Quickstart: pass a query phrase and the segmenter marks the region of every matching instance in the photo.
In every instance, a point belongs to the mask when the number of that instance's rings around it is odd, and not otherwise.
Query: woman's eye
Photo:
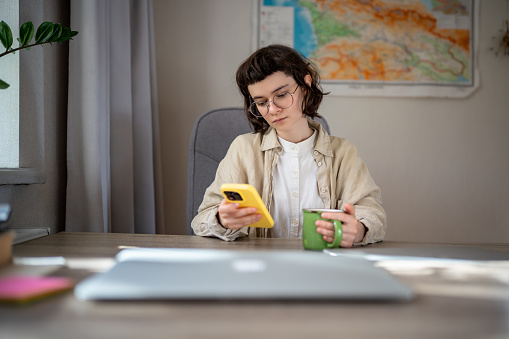
[[[288,92],[282,92],[277,94],[277,98],[283,98],[289,94]]]
[[[267,102],[265,101],[258,101],[257,103],[256,101],[256,106],[259,107],[265,107],[267,106]]]

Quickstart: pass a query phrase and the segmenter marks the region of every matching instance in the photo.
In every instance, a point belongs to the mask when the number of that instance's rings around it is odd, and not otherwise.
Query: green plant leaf
[[[13,40],[12,32],[8,24],[1,20],[0,25],[0,40],[3,46],[8,50],[12,47]]]
[[[43,22],[38,28],[36,33],[35,36],[36,43],[43,43],[47,41],[51,36],[53,32],[53,23],[51,22]]]
[[[32,39],[34,34],[34,26],[32,22],[28,21],[23,24],[20,28],[20,37],[18,40],[22,46],[28,45]]]
[[[10,85],[6,83],[0,79],[0,89],[7,89]]]
[[[62,42],[66,41],[70,39],[77,34],[77,32],[73,36],[73,31],[68,27],[63,27],[62,30],[62,32],[60,36],[57,40],[54,41],[58,42]]]
[[[49,42],[53,42],[58,40],[62,33],[62,25],[59,23],[57,23],[53,25],[53,32],[51,36],[46,40]]]

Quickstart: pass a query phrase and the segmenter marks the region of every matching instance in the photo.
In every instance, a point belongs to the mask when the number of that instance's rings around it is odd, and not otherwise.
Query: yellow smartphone
[[[248,184],[223,184],[221,187],[221,192],[228,201],[234,203],[239,203],[239,207],[255,207],[262,216],[258,222],[249,225],[249,227],[253,227],[272,228],[274,223],[273,219],[268,211],[256,189],[252,186]]]

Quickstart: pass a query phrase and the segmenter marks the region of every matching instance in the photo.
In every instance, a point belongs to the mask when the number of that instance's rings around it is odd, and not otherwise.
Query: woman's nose
[[[268,109],[270,114],[277,114],[281,109],[276,105],[275,105],[273,101],[270,101],[268,105]]]

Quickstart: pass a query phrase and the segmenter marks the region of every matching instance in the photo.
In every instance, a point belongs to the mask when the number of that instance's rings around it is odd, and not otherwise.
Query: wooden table
[[[509,263],[500,260],[497,267],[462,264],[462,270],[449,269],[442,267],[427,267],[420,273],[414,274],[396,269],[396,276],[415,289],[418,294],[415,300],[405,303],[362,302],[238,301],[87,302],[77,300],[71,292],[23,306],[0,306],[0,338],[298,338],[338,337],[343,338],[463,338],[509,338]],[[88,233],[59,233],[14,246],[13,251],[15,258],[61,256],[69,260],[78,259],[96,260],[112,258],[121,249],[127,247],[195,248],[249,250],[293,250],[302,248],[300,240],[274,239],[243,239],[229,243],[216,239],[191,236],[111,234]],[[365,247],[374,253],[378,249],[412,247],[451,246],[447,244],[422,244],[387,241]],[[93,273],[87,270],[63,267],[52,274],[72,277],[78,281]],[[477,247],[509,253],[509,246],[505,244],[478,244]],[[472,246],[473,243],[453,246]]]

